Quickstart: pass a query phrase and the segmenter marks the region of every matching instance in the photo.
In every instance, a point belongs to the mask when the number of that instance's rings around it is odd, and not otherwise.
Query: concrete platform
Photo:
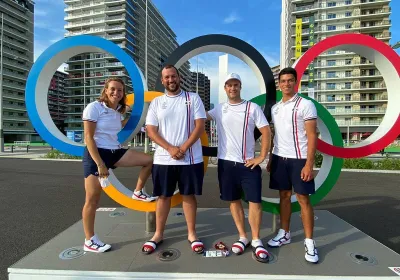
[[[141,245],[152,236],[145,233],[145,213],[135,212],[122,208],[111,208],[96,212],[96,232],[103,241],[113,245],[113,249],[105,254],[83,253],[82,246],[84,238],[81,220],[9,268],[9,280],[39,279],[43,280],[66,279],[190,279],[362,279],[399,279],[396,273],[389,267],[400,267],[400,255],[396,253],[329,212],[321,210],[315,212],[315,238],[320,256],[319,264],[309,264],[304,260],[303,232],[299,212],[292,215],[292,243],[277,249],[268,249],[272,254],[272,260],[267,265],[254,261],[250,248],[241,256],[231,255],[218,258],[208,258],[191,252],[187,238],[186,223],[181,209],[177,208],[171,210],[165,234],[165,240],[155,253],[146,256],[141,253]],[[197,228],[199,236],[208,248],[212,249],[216,242],[223,241],[229,246],[237,239],[236,229],[228,209],[199,208]],[[274,235],[271,231],[272,216],[268,213],[264,213],[261,235],[265,243]]]

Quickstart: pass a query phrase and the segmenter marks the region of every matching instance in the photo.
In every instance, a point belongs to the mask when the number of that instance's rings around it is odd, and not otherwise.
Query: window
[[[352,24],[350,23],[346,23],[345,25],[345,29],[351,29],[352,28]]]
[[[345,110],[347,111],[351,111],[351,106],[345,106]]]
[[[346,82],[345,85],[345,89],[351,89],[351,82]]]
[[[336,64],[336,60],[328,60],[327,63],[328,66],[335,66]]]
[[[345,77],[351,77],[351,71],[345,71]]]
[[[345,5],[351,5],[352,4],[352,0],[346,0],[345,3]]]
[[[336,6],[336,2],[328,2],[327,5],[329,7],[335,7]]]
[[[352,61],[352,59],[345,59],[345,64],[347,65],[351,65]]]
[[[336,83],[327,83],[327,89],[332,90],[336,89]]]
[[[335,110],[335,106],[327,106],[325,107],[329,110]]]
[[[332,25],[328,25],[327,27],[328,31],[336,30],[336,26]]]
[[[327,78],[335,78],[336,76],[336,72],[334,71],[329,71],[331,72],[327,72]]]
[[[335,101],[335,95],[327,95],[327,101]]]
[[[336,18],[336,14],[334,14],[330,13],[329,15],[328,13],[328,19],[332,19]]]
[[[346,94],[345,97],[346,102],[347,101],[351,101],[351,94]]]
[[[351,17],[352,16],[352,12],[345,12],[345,17]]]

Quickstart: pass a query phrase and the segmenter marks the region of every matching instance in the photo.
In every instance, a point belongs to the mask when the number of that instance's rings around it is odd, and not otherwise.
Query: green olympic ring
[[[311,195],[310,200],[311,204],[315,205],[325,197],[335,185],[340,175],[344,160],[342,158],[338,158],[323,154],[323,161],[320,169],[315,179],[315,186],[316,190],[315,194]],[[301,94],[299,96],[312,101],[316,107],[318,116],[318,128],[324,141],[339,147],[343,147],[343,143],[340,131],[338,126],[332,115],[319,103],[315,100]],[[275,214],[279,214],[280,210],[279,205],[279,198],[272,198],[262,197],[262,201],[261,203],[263,211]],[[265,99],[266,101],[265,93],[249,100],[261,106],[265,105]],[[291,203],[292,212],[296,212],[300,211],[300,206],[295,196],[292,194]],[[277,99],[281,99],[280,98],[277,91]]]

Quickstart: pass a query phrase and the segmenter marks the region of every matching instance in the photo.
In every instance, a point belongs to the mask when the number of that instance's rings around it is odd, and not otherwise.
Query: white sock
[[[251,242],[252,247],[256,248],[258,246],[263,246],[263,244],[261,240],[259,239],[255,239],[257,240],[252,240],[252,244]],[[267,258],[267,255],[263,253],[262,253],[258,255],[262,258]]]
[[[248,240],[246,237],[240,237],[239,240],[240,241],[244,244],[247,245],[249,241]],[[236,254],[242,252],[239,248],[233,247],[232,246],[232,251]]]

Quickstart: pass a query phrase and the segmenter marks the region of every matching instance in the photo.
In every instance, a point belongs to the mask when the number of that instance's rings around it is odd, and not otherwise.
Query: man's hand
[[[301,179],[306,182],[311,181],[313,178],[314,177],[313,172],[313,167],[308,165],[305,165],[302,170],[301,173]]]
[[[179,147],[175,146],[170,146],[167,150],[173,159],[178,160],[183,158],[185,154],[181,151]]]
[[[264,161],[265,159],[264,157],[260,157],[260,156],[253,159],[250,159],[246,161],[245,162],[245,166],[247,167],[251,167],[251,169],[253,169]]]

